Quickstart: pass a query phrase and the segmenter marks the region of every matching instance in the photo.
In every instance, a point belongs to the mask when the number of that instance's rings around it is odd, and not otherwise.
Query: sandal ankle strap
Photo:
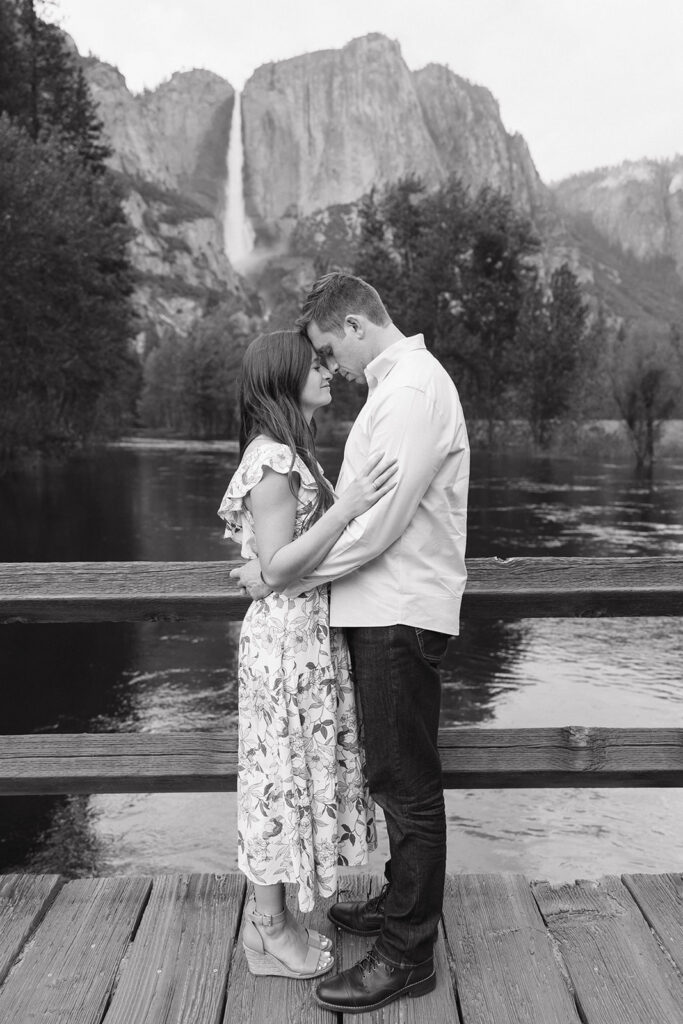
[[[276,914],[261,914],[255,910],[247,909],[247,918],[254,923],[266,927],[270,927],[282,923],[286,915],[286,908]]]

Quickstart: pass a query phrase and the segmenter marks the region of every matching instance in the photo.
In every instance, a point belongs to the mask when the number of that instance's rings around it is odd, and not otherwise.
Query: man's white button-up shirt
[[[405,624],[455,635],[459,632],[459,611],[466,580],[465,558],[469,455],[467,432],[457,390],[444,368],[426,349],[422,335],[399,340],[373,360],[365,370],[369,388],[368,397],[349,434],[337,487],[339,492],[360,473],[370,456],[380,451],[398,460],[398,485],[362,516],[352,521],[316,570],[295,586],[296,593],[331,580],[331,625],[341,627]]]

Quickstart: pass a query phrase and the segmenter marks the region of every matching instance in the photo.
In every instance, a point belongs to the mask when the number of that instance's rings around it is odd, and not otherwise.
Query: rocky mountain
[[[225,175],[225,157],[235,93],[230,84],[211,72],[196,70],[177,74],[154,90],[133,96],[127,88],[124,77],[113,67],[91,58],[84,63],[90,90],[97,105],[113,150],[111,166],[132,177],[138,176],[165,188],[182,192],[206,206],[208,212],[215,214],[221,211],[222,191],[217,184]]]
[[[673,260],[679,275],[683,281],[683,156],[669,161],[642,160],[574,176],[554,186],[554,193],[565,215],[580,223],[589,224],[610,243],[644,262],[665,258]]]
[[[505,131],[495,99],[487,89],[473,85],[444,67],[433,64],[414,74],[407,66],[397,43],[378,33],[355,39],[339,50],[322,51],[259,67],[247,82],[242,96],[246,209],[262,239],[278,238],[295,220],[327,207],[354,202],[374,187],[410,174],[418,175],[431,187],[455,172],[476,189],[487,183],[512,195],[519,207],[531,215],[548,212],[552,202],[535,169],[524,140]]]
[[[442,177],[441,165],[425,125],[413,78],[401,56],[399,45],[382,36],[374,35],[354,40],[340,50],[322,51],[259,67],[247,82],[243,94],[243,113],[247,212],[260,230],[273,231],[282,216],[303,215],[332,205],[356,200],[376,184],[416,172],[432,185]]]
[[[434,64],[414,74],[405,64],[398,43],[375,33],[341,47],[258,67],[247,83],[242,96],[242,137],[243,151],[244,208],[256,233],[257,244],[271,254],[272,274],[295,296],[313,272],[309,247],[297,248],[311,216],[333,259],[346,256],[353,243],[355,203],[371,188],[413,173],[433,187],[455,171],[474,189],[486,183],[510,193],[519,207],[540,223],[557,222],[550,194],[539,178],[523,138],[506,133],[495,98],[487,91]],[[135,297],[141,318],[140,348],[148,346],[170,329],[186,333],[202,313],[207,293],[243,295],[242,284],[226,257],[224,244],[229,145],[236,93],[230,83],[207,71],[180,72],[154,90],[132,95],[118,70],[91,57],[84,61],[87,79],[113,150],[110,164],[124,182],[126,211],[138,234],[132,253],[141,278]],[[339,239],[319,226],[340,218],[326,211],[348,206],[345,215],[346,249],[337,253]]]
[[[474,190],[488,184],[510,195],[518,208],[529,216],[542,240],[541,263],[545,271],[567,261],[588,291],[615,315],[683,319],[683,158],[664,164],[647,161],[577,176],[550,189],[539,178],[524,138],[507,132],[491,92],[434,63],[414,73],[407,67],[397,42],[373,33],[340,47],[260,66],[247,81],[241,98],[242,136],[231,139],[236,96],[230,83],[207,71],[180,72],[154,90],[133,96],[117,70],[90,57],[83,64],[113,149],[111,161],[127,192],[126,210],[138,233],[132,252],[141,277],[136,296],[141,317],[140,348],[150,345],[168,330],[187,333],[210,301],[230,297],[236,308],[250,304],[246,288],[257,289],[268,307],[280,307],[288,317],[313,279],[318,262],[351,263],[357,227],[356,202],[371,189],[413,173],[433,187],[455,172]],[[225,254],[226,194],[235,192],[228,181],[228,147],[242,144],[240,159],[229,166],[242,166],[243,204],[237,215],[250,218],[259,257],[246,285]],[[657,273],[651,272],[652,259],[664,260]]]
[[[203,311],[209,295],[241,296],[243,286],[225,255],[223,232],[226,156],[235,92],[228,82],[210,72],[198,70],[175,74],[155,90],[134,95],[127,89],[124,77],[111,66],[89,57],[84,63],[86,77],[113,152],[109,164],[121,179],[127,216],[137,232],[131,253],[140,277],[134,298],[140,321],[138,344],[142,351],[169,330],[186,334]]]
[[[583,264],[590,272],[590,289],[612,316],[625,321],[636,321],[656,334],[674,323],[683,326],[683,157],[667,161],[641,160],[573,176],[554,185],[552,191]]]
[[[520,134],[509,135],[502,123],[498,103],[488,89],[473,84],[441,65],[431,64],[413,74],[413,78],[427,129],[432,140],[444,175],[456,173],[474,192],[486,184],[511,196],[519,210],[536,219],[543,219],[551,215],[552,202],[534,164],[525,141]]]

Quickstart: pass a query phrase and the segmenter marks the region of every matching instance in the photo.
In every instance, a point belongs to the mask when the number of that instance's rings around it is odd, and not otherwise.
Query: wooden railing
[[[525,729],[445,728],[439,734],[445,786],[452,788],[511,788],[639,786],[683,786],[683,728],[621,729],[570,727]],[[0,623],[37,623],[242,618],[248,604],[228,574],[234,562],[175,563],[135,562],[129,563],[0,563]],[[0,795],[120,792],[235,790],[237,749],[235,732],[29,735],[0,737]],[[463,619],[622,616],[683,616],[683,558],[518,558],[506,559],[470,559],[468,583],[462,609]]]

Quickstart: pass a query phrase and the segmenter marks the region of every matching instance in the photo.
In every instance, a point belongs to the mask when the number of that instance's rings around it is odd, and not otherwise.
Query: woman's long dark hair
[[[296,455],[300,456],[315,479],[318,489],[317,501],[307,510],[307,520],[310,524],[334,503],[333,494],[320,469],[316,457],[314,431],[303,415],[300,404],[301,393],[310,371],[313,349],[308,339],[298,331],[279,331],[259,336],[249,345],[243,357],[240,393],[240,457],[254,437],[264,434],[289,447],[293,455],[289,473],[289,486],[295,496],[298,492],[292,477]]]

